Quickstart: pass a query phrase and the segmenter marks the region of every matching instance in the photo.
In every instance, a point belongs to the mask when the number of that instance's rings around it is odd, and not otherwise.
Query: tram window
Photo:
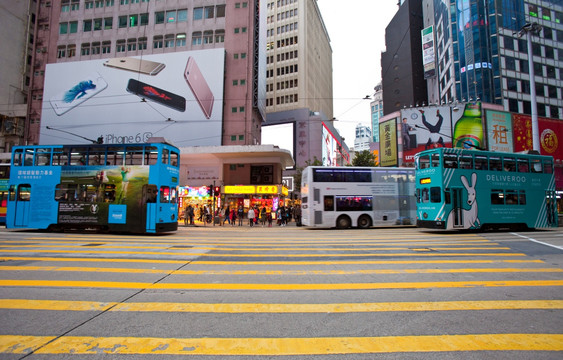
[[[429,190],[428,188],[424,188],[422,189],[421,198],[421,202],[424,203],[428,203],[429,201]]]
[[[325,196],[324,199],[324,211],[334,211],[334,196]]]
[[[491,191],[491,204],[496,205],[503,205],[504,203],[504,194],[503,190],[493,189]]]
[[[170,188],[166,186],[161,186],[160,191],[160,203],[169,203],[170,201]]]
[[[154,165],[157,163],[158,155],[158,150],[156,147],[152,146],[150,147],[145,147],[145,165]]]
[[[542,167],[541,160],[539,159],[531,159],[531,171],[534,173],[541,173],[542,171]]]
[[[421,193],[420,189],[416,189],[415,191],[415,195],[417,203],[420,203],[421,201]]]
[[[424,169],[429,167],[430,160],[428,155],[424,155],[419,157],[418,165],[419,169]]]
[[[519,198],[519,204],[522,205],[526,205],[526,195],[525,191],[521,190],[518,194]]]
[[[544,161],[544,165],[543,170],[544,173],[549,174],[553,173],[553,165],[551,161]]]
[[[31,185],[29,184],[22,184],[18,186],[18,201],[30,201]]]
[[[87,148],[82,147],[78,147],[76,148],[72,148],[71,151],[70,161],[70,165],[86,165],[87,149]]]
[[[170,202],[175,204],[177,202],[176,189],[174,186],[172,189],[171,187],[171,195]]]
[[[458,166],[457,159],[457,155],[453,154],[444,154],[444,168],[457,168]]]
[[[488,170],[488,166],[487,159],[485,156],[482,156],[476,155],[474,160],[475,164],[475,169],[478,170]]]
[[[170,164],[175,167],[178,167],[179,162],[178,161],[178,157],[179,159],[178,153],[172,151],[170,155],[171,160]]]
[[[169,162],[169,150],[167,149],[163,149],[162,152],[162,163],[164,164],[168,164]]]
[[[460,169],[473,169],[473,160],[471,155],[462,155],[459,159],[460,163],[459,164]]]
[[[18,149],[14,151],[13,160],[12,162],[14,166],[19,166],[23,165],[23,159],[22,161],[23,155],[23,151],[22,149]]]
[[[143,165],[143,147],[137,146],[129,146],[126,148],[126,152],[125,161],[127,165]]]
[[[528,173],[529,171],[529,164],[527,159],[518,158],[517,160],[518,168],[518,172]]]
[[[501,171],[502,169],[501,161],[500,157],[490,157],[489,160],[489,166],[490,170],[495,171]]]
[[[503,167],[504,171],[514,172],[516,169],[516,163],[514,158],[509,158],[507,157],[503,159]]]
[[[440,203],[441,201],[441,189],[438,187],[431,187],[430,190],[430,201],[434,203]]]
[[[14,185],[10,185],[9,190],[9,200],[11,201],[15,201],[16,195],[16,186]]]
[[[24,166],[33,166],[34,150],[32,149],[25,149],[24,158]]]
[[[507,190],[505,196],[505,201],[507,205],[517,205],[518,203],[518,192],[515,190]]]
[[[42,166],[49,166],[51,161],[51,150],[48,148],[38,148],[36,151],[36,160],[35,165]]]
[[[451,194],[449,190],[450,189],[446,189],[444,192],[444,200],[446,204],[451,204]]]
[[[106,165],[113,165],[122,166],[123,164],[123,157],[124,153],[122,147],[109,147],[107,153]]]
[[[440,155],[436,153],[437,154],[431,154],[431,166],[434,167],[439,167],[440,165]]]
[[[53,149],[53,152],[52,165],[57,166],[68,164],[68,153],[64,152],[62,148],[55,148],[57,149]]]

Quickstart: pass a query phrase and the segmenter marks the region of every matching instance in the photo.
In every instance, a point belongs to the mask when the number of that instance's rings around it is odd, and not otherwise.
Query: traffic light
[[[215,186],[214,189],[214,196],[220,196],[220,186]]]
[[[212,185],[208,185],[207,188],[207,192],[209,196],[213,196],[213,187]]]

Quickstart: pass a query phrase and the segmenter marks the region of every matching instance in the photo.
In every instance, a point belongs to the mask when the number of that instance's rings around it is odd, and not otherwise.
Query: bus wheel
[[[370,217],[367,215],[362,215],[358,220],[358,225],[357,223],[358,228],[365,229],[369,228],[372,226],[372,222]]]
[[[347,216],[343,215],[338,218],[336,224],[338,229],[346,229],[351,227],[351,219]]]

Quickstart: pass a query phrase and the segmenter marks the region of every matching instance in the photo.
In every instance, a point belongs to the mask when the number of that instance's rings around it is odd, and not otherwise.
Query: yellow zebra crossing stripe
[[[207,355],[224,356],[243,355],[270,356],[350,354],[420,352],[489,351],[563,351],[563,334],[543,334],[521,333],[519,334],[484,334],[450,335],[397,336],[375,337],[329,337],[307,338],[167,338],[145,337],[112,337],[66,336],[55,338],[51,336],[32,336],[0,335],[0,353],[25,354],[32,352],[36,354],[71,354],[76,355],[99,354],[154,355]]]

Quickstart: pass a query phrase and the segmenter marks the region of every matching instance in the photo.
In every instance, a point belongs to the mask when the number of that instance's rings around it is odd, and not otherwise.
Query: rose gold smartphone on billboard
[[[161,70],[165,68],[165,64],[152,61],[134,58],[128,57],[122,57],[118,58],[114,58],[106,60],[103,65],[109,67],[150,75],[154,75],[158,74]]]
[[[186,81],[190,87],[194,96],[208,120],[211,116],[214,100],[214,96],[210,88],[193,57],[189,57],[188,60],[184,75]]]

